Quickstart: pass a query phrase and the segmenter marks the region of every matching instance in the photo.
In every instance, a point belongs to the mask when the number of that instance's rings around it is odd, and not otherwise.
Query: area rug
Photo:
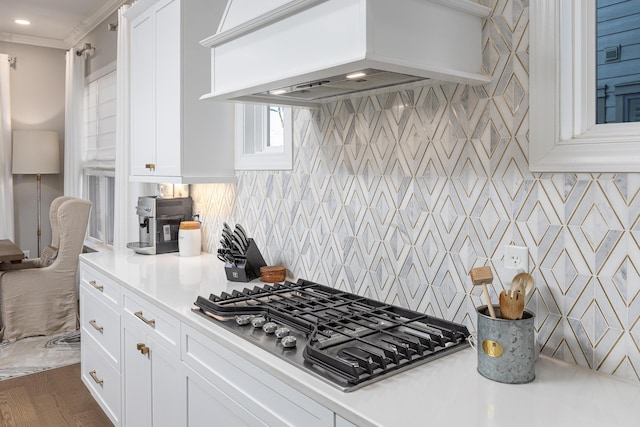
[[[0,342],[0,381],[50,369],[58,368],[80,362],[80,330],[55,335],[25,338],[12,343]]]

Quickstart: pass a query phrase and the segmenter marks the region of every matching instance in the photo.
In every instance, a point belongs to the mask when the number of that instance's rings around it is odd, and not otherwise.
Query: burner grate
[[[196,303],[197,310],[221,320],[229,320],[241,315],[262,315],[269,319],[292,327],[304,335],[307,341],[303,349],[304,365],[318,367],[335,379],[350,386],[357,386],[467,347],[468,329],[462,325],[332,288],[301,279],[297,283],[287,282],[224,293],[219,296],[212,295],[208,298],[198,297]]]

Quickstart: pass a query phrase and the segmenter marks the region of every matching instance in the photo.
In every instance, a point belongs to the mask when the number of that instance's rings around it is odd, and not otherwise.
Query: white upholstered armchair
[[[50,208],[50,215],[52,234],[52,244],[42,253],[58,250],[54,259],[42,257],[38,259],[26,260],[19,264],[10,264],[2,263],[0,275],[0,339],[12,341],[28,336],[45,335],[77,329],[77,309],[78,293],[77,272],[79,257],[82,249],[91,207],[91,203],[86,200],[63,196],[53,201]]]

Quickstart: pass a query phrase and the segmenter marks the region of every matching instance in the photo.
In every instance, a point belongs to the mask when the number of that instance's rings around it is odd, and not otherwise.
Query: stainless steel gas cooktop
[[[281,284],[270,285],[204,297],[197,297],[193,310],[207,316],[235,334],[344,391],[351,391],[409,368],[435,359],[467,347],[469,334],[466,326],[359,296],[302,279],[296,283],[287,281]]]

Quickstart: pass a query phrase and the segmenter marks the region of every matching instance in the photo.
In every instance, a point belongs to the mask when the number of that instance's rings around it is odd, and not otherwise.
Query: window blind
[[[116,105],[116,74],[115,70],[92,81],[85,85],[84,100],[85,122],[85,142],[82,155],[83,164],[84,168],[100,168],[115,169]]]

